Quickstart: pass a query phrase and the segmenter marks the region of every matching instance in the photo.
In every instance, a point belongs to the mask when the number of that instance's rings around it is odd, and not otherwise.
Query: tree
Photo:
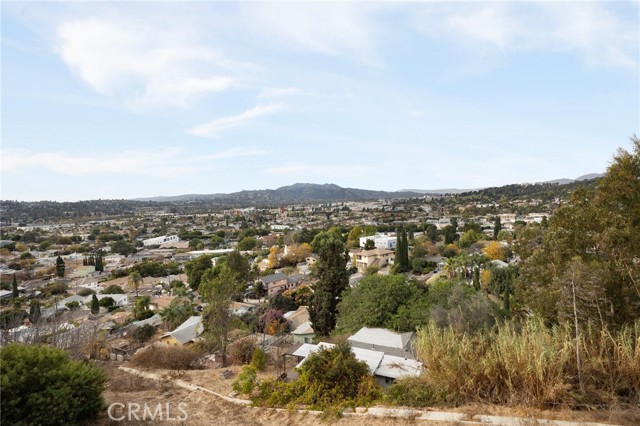
[[[152,316],[153,316],[153,311],[150,310],[150,296],[146,295],[145,296],[137,297],[135,300],[133,310],[134,316],[136,320],[143,320]]]
[[[96,295],[94,294],[93,293],[90,307],[92,315],[97,315],[99,312],[100,304],[99,306],[99,301]]]
[[[130,243],[121,239],[120,241],[116,241],[110,244],[111,252],[119,254],[123,256],[127,256],[127,255],[136,253],[136,248]]]
[[[372,250],[376,248],[374,240],[370,239],[368,239],[365,241],[364,250]]]
[[[442,230],[442,232],[444,236],[444,241],[445,245],[453,244],[455,242],[457,234],[456,233],[456,229],[455,227],[451,225],[446,225]]]
[[[133,271],[135,272],[130,273],[128,277],[128,286],[129,288],[134,290],[136,298],[138,297],[138,292],[140,285],[143,281],[142,277],[138,271]]]
[[[105,288],[100,292],[103,294],[125,294],[125,292],[120,285],[112,284]]]
[[[265,371],[267,363],[267,358],[265,353],[260,347],[255,348],[252,356],[251,365],[258,371]]]
[[[56,273],[57,277],[62,278],[64,277],[65,271],[65,263],[61,256],[58,256],[56,260]]]
[[[2,395],[2,410],[0,416],[1,424],[20,426],[37,425],[48,426],[82,424],[98,415],[104,404],[102,394],[107,378],[104,372],[90,363],[79,361],[72,361],[66,351],[48,346],[24,345],[12,343],[0,350],[0,391]]]
[[[317,265],[317,272],[318,281],[315,286],[315,290],[309,312],[314,331],[320,336],[327,336],[335,328],[337,315],[337,306],[341,299],[341,294],[348,284],[348,272],[346,267],[349,257],[341,237],[336,231],[325,231],[317,235],[312,242],[313,249],[320,256]]]
[[[34,299],[30,303],[29,318],[32,324],[36,324],[39,320],[41,316],[41,308],[40,303],[39,301]]]
[[[249,262],[242,254],[237,251],[231,251],[226,257],[225,263],[234,274],[235,274],[238,285],[239,284],[245,285],[249,278],[250,267]]]
[[[460,248],[465,249],[470,247],[484,237],[483,235],[472,229],[470,229],[463,234],[458,243]]]
[[[272,246],[269,251],[268,260],[268,266],[270,269],[274,269],[278,267],[278,258],[279,250],[278,246]]]
[[[546,230],[541,226],[539,239],[532,244],[517,248],[522,259],[519,278],[516,285],[516,296],[549,323],[574,323],[577,316],[580,328],[594,322],[606,327],[618,328],[640,317],[640,269],[637,264],[640,251],[640,139],[633,137],[634,152],[619,151],[595,190],[578,189],[573,192],[571,202],[559,208],[549,222]],[[568,303],[574,299],[574,290],[576,304]]]
[[[493,238],[496,240],[498,240],[498,236],[500,232],[502,229],[501,220],[499,216],[496,216],[495,220],[494,221],[494,227]]]
[[[365,326],[389,328],[400,332],[413,331],[419,325],[424,323],[428,318],[429,305],[426,290],[413,282],[406,279],[405,275],[390,275],[386,276],[370,275],[364,277],[356,286],[348,289],[344,294],[342,300],[338,306],[338,316],[336,329],[342,332],[354,332]]]
[[[18,286],[15,272],[13,275],[12,286],[12,297],[13,299],[17,299],[19,296]]]
[[[395,262],[395,271],[400,273],[409,271],[410,269],[408,249],[408,242],[406,229],[401,228],[397,235],[398,235],[397,240]]]
[[[156,329],[151,324],[146,324],[136,329],[133,334],[134,339],[140,343],[144,343],[150,339],[155,335]]]
[[[347,239],[347,246],[351,248],[359,247],[360,244],[359,239],[362,234],[362,230],[359,226],[355,225],[349,232]]]
[[[258,247],[259,245],[259,241],[252,237],[247,236],[240,240],[237,245],[237,250],[244,251],[249,251],[254,249]]]
[[[205,272],[213,267],[212,261],[212,257],[209,255],[202,255],[195,259],[187,261],[184,265],[184,269],[187,275],[188,279],[188,283],[192,290],[197,291],[201,283],[202,277]]]
[[[260,320],[260,325],[263,332],[264,333],[272,335],[276,335],[285,331],[288,325],[287,321],[284,317],[282,310],[268,309],[265,313]]]
[[[203,317],[204,334],[207,341],[216,349],[220,351],[222,360],[222,365],[226,367],[227,361],[227,350],[228,334],[231,329],[232,317],[230,306],[236,294],[236,278],[234,273],[229,269],[227,265],[223,264],[217,276],[214,276],[212,272],[208,271],[202,279],[200,293],[203,299],[210,304],[205,309]]]
[[[171,301],[172,302],[159,313],[167,324],[168,329],[172,330],[185,321],[195,313],[191,303],[187,298],[179,297]]]
[[[483,249],[483,253],[491,260],[499,260],[506,261],[506,251],[500,242],[496,241],[492,241]]]
[[[102,297],[99,301],[99,305],[100,307],[109,308],[115,305],[115,301],[113,298],[109,297]]]
[[[99,272],[103,272],[104,271],[104,267],[102,255],[100,252],[96,255],[95,262],[95,270]]]
[[[377,232],[377,227],[374,225],[365,225],[362,234],[362,236],[372,236],[376,234]]]

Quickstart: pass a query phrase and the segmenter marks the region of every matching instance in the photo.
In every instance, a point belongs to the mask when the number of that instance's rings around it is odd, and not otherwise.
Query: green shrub
[[[125,292],[121,286],[114,284],[108,286],[101,291],[101,294],[125,294]]]
[[[256,378],[256,368],[249,365],[243,367],[237,379],[232,383],[232,389],[240,394],[250,395],[253,391],[257,383]]]
[[[251,364],[256,370],[261,371],[265,371],[267,363],[267,358],[265,352],[260,348],[258,347],[254,349],[252,357]]]
[[[97,415],[104,405],[102,394],[107,377],[103,371],[89,363],[71,360],[65,351],[47,346],[22,345],[13,343],[0,350],[0,392],[2,396],[1,424],[23,426],[35,425],[48,426],[79,424]]]
[[[82,296],[84,297],[89,296],[95,294],[95,291],[92,290],[87,288],[81,288],[77,293],[78,296]]]
[[[287,383],[274,380],[270,380],[260,383],[258,387],[258,393],[252,397],[254,404],[264,406],[290,406],[305,405],[312,409],[331,411],[348,407],[363,406],[369,405],[381,397],[380,389],[365,363],[356,359],[348,344],[343,343],[330,348],[322,349],[308,356],[305,361],[299,369],[300,375],[297,380]]]
[[[146,342],[154,336],[156,331],[155,327],[148,324],[143,325],[143,326],[136,329],[133,334],[134,339],[142,343]]]
[[[388,402],[396,405],[416,407],[423,407],[435,405],[441,402],[441,397],[424,378],[419,378],[409,377],[407,378],[399,379],[388,388],[385,397]]]

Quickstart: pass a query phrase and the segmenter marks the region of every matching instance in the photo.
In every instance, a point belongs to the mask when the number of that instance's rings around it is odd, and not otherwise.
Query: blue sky
[[[342,186],[381,190],[467,188],[540,181],[604,171],[618,147],[630,148],[629,136],[640,133],[640,2],[338,2],[322,3],[300,2],[2,2],[2,199],[35,200],[69,200],[228,192],[279,187],[297,182],[334,183]]]

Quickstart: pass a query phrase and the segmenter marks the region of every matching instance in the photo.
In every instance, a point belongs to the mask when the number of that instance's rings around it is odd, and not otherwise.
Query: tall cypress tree
[[[92,295],[91,306],[91,312],[93,315],[97,315],[99,312],[99,308],[100,308],[98,299],[96,295],[94,294]]]
[[[494,224],[494,232],[493,234],[495,241],[496,239],[497,241],[499,232],[502,230],[501,221],[499,216],[498,215],[495,219]]]
[[[325,231],[317,235],[312,242],[313,249],[320,256],[317,265],[317,273],[318,281],[315,286],[313,298],[309,308],[310,319],[315,333],[319,336],[328,336],[335,327],[337,315],[337,306],[341,299],[341,294],[348,285],[349,275],[346,267],[349,257],[344,243],[340,235],[333,231]]]
[[[19,297],[18,285],[17,284],[16,274],[14,272],[13,276],[12,287],[12,298],[14,298],[14,299]]]
[[[56,273],[59,278],[63,278],[65,273],[65,263],[61,256],[58,256],[56,262]]]

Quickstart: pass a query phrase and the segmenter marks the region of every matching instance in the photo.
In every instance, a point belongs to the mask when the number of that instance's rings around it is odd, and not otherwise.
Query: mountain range
[[[415,189],[409,189],[391,192],[387,191],[366,190],[353,188],[344,188],[334,184],[297,183],[289,186],[284,186],[276,189],[256,190],[245,190],[238,192],[226,194],[221,193],[211,194],[189,194],[174,196],[165,196],[137,198],[136,201],[181,202],[211,200],[218,200],[225,203],[252,204],[258,205],[263,204],[268,204],[310,202],[332,202],[383,199],[391,199],[417,197],[427,194],[439,195],[444,194],[454,194],[480,190],[485,188],[467,189],[454,188],[429,190]],[[574,182],[593,179],[603,176],[600,174],[592,173],[573,179],[559,179],[538,183],[542,184],[555,184],[562,185]]]

